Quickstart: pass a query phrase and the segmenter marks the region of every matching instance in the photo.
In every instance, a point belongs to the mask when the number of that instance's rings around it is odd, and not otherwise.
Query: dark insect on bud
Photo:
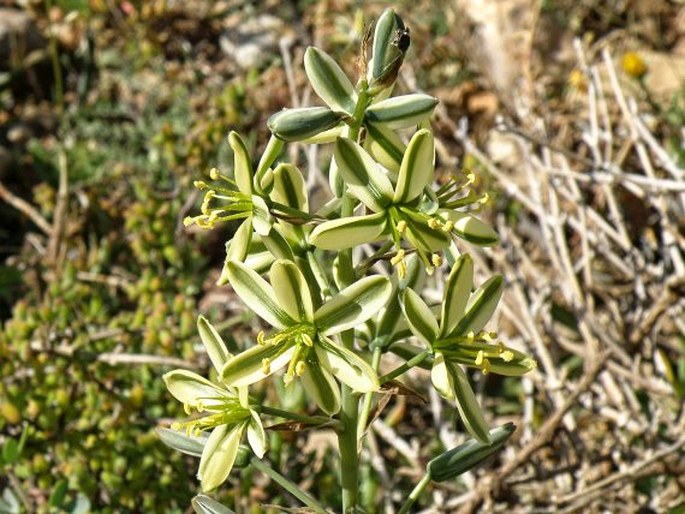
[[[407,53],[406,52],[410,45],[410,29],[405,27],[397,30],[394,38],[391,44],[395,46],[403,53]]]

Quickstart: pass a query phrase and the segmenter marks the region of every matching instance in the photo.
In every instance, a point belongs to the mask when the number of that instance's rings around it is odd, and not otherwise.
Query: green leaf
[[[492,227],[476,217],[466,213],[462,213],[451,210],[441,210],[440,213],[445,215],[445,217],[454,223],[454,231],[458,236],[467,241],[480,246],[491,246],[498,243],[499,237]]]
[[[302,383],[306,391],[323,411],[330,416],[337,414],[341,406],[341,399],[340,388],[331,373],[321,366],[317,358],[314,358],[306,363],[305,371],[301,377]]]
[[[191,504],[196,514],[235,514],[235,512],[208,496],[203,494],[201,494],[196,496],[192,499]]]
[[[231,131],[228,137],[229,144],[234,153],[234,175],[237,186],[240,192],[246,195],[252,195],[252,177],[251,162],[248,150],[244,142],[237,132]]]
[[[444,337],[450,334],[457,325],[463,315],[473,287],[473,262],[471,258],[468,254],[463,254],[456,262],[449,276],[445,286],[444,295],[442,306],[440,328],[440,336]]]
[[[231,356],[227,349],[225,344],[218,332],[205,317],[200,315],[197,322],[197,326],[201,339],[209,357],[216,371],[220,373],[225,363]]]
[[[398,135],[393,131],[381,124],[369,123],[366,126],[366,137],[364,143],[364,149],[379,163],[392,172],[397,173],[399,172],[402,160],[406,147]]]
[[[273,172],[273,188],[270,194],[270,198],[275,202],[297,209],[304,212],[308,212],[308,199],[305,181],[299,169],[291,164],[279,164]]]
[[[392,292],[392,285],[386,277],[380,276],[372,276],[363,278],[344,289],[327,302],[314,313],[314,322],[320,334],[329,335],[353,328],[374,316],[380,309],[386,305]]]
[[[448,372],[452,375],[457,407],[463,422],[470,434],[482,442],[487,444],[490,442],[488,428],[479,405],[470,384],[466,374],[459,365],[450,364],[449,360],[446,364]]]
[[[454,335],[465,335],[472,331],[476,333],[482,330],[494,312],[501,297],[503,290],[504,282],[502,276],[497,275],[492,277],[484,283],[471,296],[466,308],[466,312],[458,324],[454,331]]]
[[[310,46],[305,52],[304,61],[305,71],[316,94],[334,111],[342,111],[351,116],[354,112],[357,100],[357,95],[352,84],[344,72],[331,56],[318,48]]]
[[[487,444],[475,439],[470,440],[454,448],[443,453],[429,462],[427,468],[432,480],[436,482],[442,482],[453,479],[465,472],[471,470],[500,450],[517,428],[512,422],[493,429],[489,432],[491,443]]]
[[[406,289],[402,295],[402,306],[404,314],[414,335],[430,347],[438,336],[438,324],[431,310],[420,297],[417,293],[410,289]]]
[[[308,108],[286,109],[281,111],[271,116],[267,123],[270,129],[275,136],[287,142],[302,141],[321,133],[338,125],[343,118],[343,114],[334,112],[330,109],[326,107],[306,107]]]
[[[57,508],[63,507],[64,501],[66,497],[68,490],[69,483],[67,479],[63,478],[58,481],[53,488],[49,497],[48,503],[50,507]]]
[[[321,249],[328,250],[339,250],[378,240],[386,230],[386,216],[385,211],[368,215],[336,219],[322,223],[315,228],[310,235],[310,243]]]
[[[393,195],[393,190],[391,182],[371,156],[360,146],[356,142],[343,138],[337,138],[334,153],[335,160],[341,174],[345,181],[350,192],[370,209],[375,212],[381,211],[391,202]]]
[[[323,367],[339,380],[351,388],[355,392],[363,393],[377,391],[380,386],[377,374],[370,365],[355,353],[335,343],[327,338],[321,338],[314,346],[319,362]]]
[[[243,264],[237,261],[231,261],[226,266],[228,279],[236,292],[249,308],[273,326],[279,328],[284,328],[293,324],[293,319],[276,302],[276,296],[272,287],[255,272]]]
[[[295,350],[295,346],[287,342],[286,343],[274,345],[275,344],[258,345],[250,348],[242,352],[228,361],[224,367],[221,374],[222,380],[230,387],[237,387],[246,386],[262,380],[286,365],[290,360]],[[267,374],[265,372],[264,359],[268,359],[270,364]]]
[[[241,439],[247,423],[239,423],[235,425],[220,425],[214,428],[208,439],[201,457],[198,473],[198,477],[201,481],[202,490],[205,492],[211,491],[215,489],[224,482],[230,473],[237,456]]]
[[[208,437],[204,432],[198,437],[188,435],[184,432],[181,432],[167,428],[161,427],[157,427],[155,430],[161,441],[166,445],[173,449],[185,454],[197,457],[201,456]]]
[[[170,393],[178,400],[193,407],[201,407],[205,409],[212,410],[223,407],[227,398],[231,397],[227,390],[224,390],[208,380],[193,372],[186,370],[177,369],[167,373],[162,377]]]
[[[310,291],[304,276],[295,264],[292,261],[280,260],[275,261],[271,268],[270,273],[271,282],[278,302],[291,318],[298,321],[305,321],[309,322],[313,320],[313,306]]]
[[[383,123],[387,128],[394,129],[402,129],[417,125],[422,121],[431,116],[438,102],[436,98],[423,94],[410,94],[387,99],[372,105],[367,108],[365,112],[365,121],[369,123]]]
[[[435,154],[433,137],[430,131],[423,129],[415,133],[408,145],[403,157],[393,200],[394,204],[402,204],[410,202],[418,197],[426,186],[432,181],[434,173],[434,162]]]
[[[5,465],[11,465],[15,463],[20,456],[20,451],[19,442],[13,438],[8,437],[3,445],[2,452],[2,460]]]

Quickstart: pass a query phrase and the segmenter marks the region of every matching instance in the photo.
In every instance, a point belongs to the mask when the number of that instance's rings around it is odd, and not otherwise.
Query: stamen
[[[395,266],[402,262],[404,262],[403,261],[405,257],[405,252],[403,249],[399,249],[401,250],[398,250],[395,256],[391,258],[390,263],[391,261],[391,265]]]
[[[484,359],[481,369],[482,374],[485,375],[489,374],[491,367],[490,361],[488,359]]]
[[[451,232],[454,228],[454,223],[452,220],[448,220],[442,225],[442,229],[446,232]]]
[[[306,366],[305,362],[301,360],[296,364],[295,368],[295,372],[298,377],[302,376],[305,372],[306,370]]]
[[[183,403],[184,412],[188,415],[190,415],[192,412],[192,408],[190,404],[186,402]]]
[[[268,358],[263,358],[262,361],[262,371],[265,375],[269,375],[271,371],[270,364],[271,366],[271,360]]]
[[[431,261],[436,268],[438,268],[442,266],[443,262],[442,258],[439,254],[435,253],[433,253],[431,257]]]
[[[429,218],[431,219],[428,219],[427,223],[430,228],[434,230],[437,230],[441,228],[439,220],[438,220],[434,218]]]
[[[483,363],[485,359],[483,350],[479,350],[476,357],[474,362],[476,366],[481,366]]]
[[[210,178],[213,180],[218,180],[221,176],[219,170],[216,168],[212,168],[210,171]]]
[[[396,228],[399,234],[401,234],[406,230],[407,226],[407,224],[405,220],[401,220],[396,224]]]
[[[257,335],[257,343],[262,346],[266,344],[265,335],[264,331],[260,331]]]
[[[207,188],[208,186],[206,182],[200,180],[196,180],[193,184],[198,190],[202,190]]]
[[[514,358],[515,355],[514,354],[511,350],[507,350],[503,352],[502,351],[501,358],[506,362],[511,362]]]
[[[314,342],[313,341],[311,337],[308,333],[303,333],[301,336],[302,342],[308,347],[313,347]]]

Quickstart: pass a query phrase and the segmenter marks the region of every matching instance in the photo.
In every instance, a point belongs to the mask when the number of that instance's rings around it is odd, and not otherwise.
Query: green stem
[[[368,420],[374,393],[370,392],[365,394],[359,418],[357,431],[359,439],[358,446],[361,449],[361,443]],[[381,348],[376,347],[373,352],[371,365],[375,372],[377,371],[379,366],[382,353]]]
[[[425,350],[413,357],[397,368],[383,376],[379,380],[382,385],[396,378],[404,373],[413,367],[421,363],[430,355],[430,351]]]
[[[298,499],[305,505],[317,513],[322,514],[326,513],[325,507],[313,497],[301,489],[294,483],[278,472],[267,465],[260,459],[253,457],[250,462],[255,468],[271,478],[275,482]]]
[[[409,513],[411,508],[430,482],[431,480],[430,474],[428,471],[423,477],[419,483],[414,488],[405,502],[401,508],[398,512],[398,514],[405,514]]]
[[[250,405],[251,408],[263,414],[269,415],[300,422],[317,425],[328,424],[334,424],[335,420],[322,416],[309,416],[264,405]]]

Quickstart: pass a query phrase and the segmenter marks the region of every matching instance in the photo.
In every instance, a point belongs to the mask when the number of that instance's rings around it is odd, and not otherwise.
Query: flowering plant
[[[304,67],[312,87],[326,106],[282,110],[268,119],[272,137],[254,169],[246,144],[235,131],[227,138],[234,154],[233,176],[212,169],[212,184],[197,182],[205,194],[200,214],[185,221],[207,228],[229,220],[243,220],[227,247],[227,255],[221,278],[271,329],[259,332],[252,344],[236,355],[230,355],[216,329],[202,316],[198,323],[200,335],[215,371],[212,381],[179,369],[163,377],[171,394],[201,416],[171,427],[185,432],[162,431],[163,440],[182,451],[202,456],[198,474],[204,491],[211,491],[227,480],[235,463],[246,460],[275,479],[312,510],[324,513],[326,506],[260,460],[267,453],[263,418],[300,422],[336,431],[339,445],[343,512],[358,511],[359,459],[369,417],[378,391],[417,365],[429,366],[432,384],[441,396],[454,403],[472,439],[435,457],[399,512],[407,512],[429,482],[447,480],[467,470],[497,450],[513,432],[512,424],[490,430],[463,367],[517,377],[533,369],[536,361],[499,341],[496,333],[485,329],[505,287],[501,276],[492,277],[474,291],[474,268],[467,244],[486,246],[497,244],[497,233],[473,213],[487,198],[470,191],[474,176],[455,176],[439,186],[435,185],[435,142],[428,122],[438,100],[424,94],[390,96],[410,41],[409,31],[394,11],[386,9],[361,47],[361,75],[355,86],[332,57],[316,47],[306,50]],[[319,210],[312,213],[305,181],[299,168],[279,160],[285,142],[334,145],[328,176],[333,197]],[[313,416],[252,401],[247,388],[265,380],[282,381],[286,391],[298,379],[321,413]],[[439,267],[449,272],[441,305],[431,307],[421,295],[421,283]],[[204,494],[192,502],[197,512],[231,512]],[[404,358],[402,364],[382,375],[384,358],[391,354]],[[353,249],[366,245],[370,257],[363,259]],[[245,433],[251,450],[239,446]]]

